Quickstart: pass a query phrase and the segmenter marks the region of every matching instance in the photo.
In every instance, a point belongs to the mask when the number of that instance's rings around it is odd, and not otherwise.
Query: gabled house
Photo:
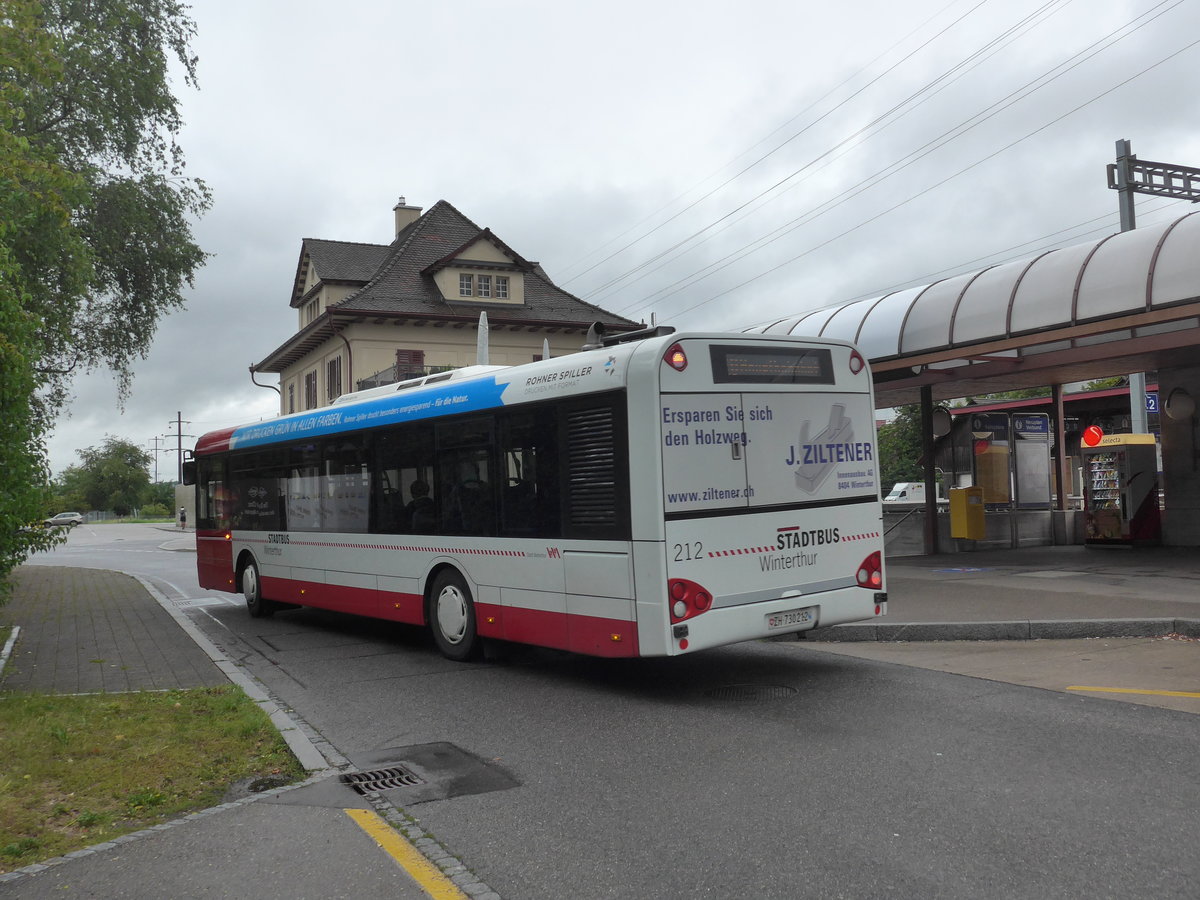
[[[552,357],[578,351],[592,322],[602,322],[610,333],[638,329],[640,324],[608,312],[557,287],[537,263],[524,258],[486,228],[480,228],[446,201],[439,201],[426,213],[401,201],[395,208],[396,238],[388,245],[304,238],[290,300],[298,316],[298,332],[253,367],[252,373],[279,373],[282,414],[325,406],[345,393],[443,369],[475,364],[479,312],[487,312],[491,365],[513,365],[540,359],[548,339]]]

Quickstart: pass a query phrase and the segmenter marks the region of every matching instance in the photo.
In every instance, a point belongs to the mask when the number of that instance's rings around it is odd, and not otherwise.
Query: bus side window
[[[437,483],[439,494],[439,534],[495,535],[496,505],[492,461],[492,419],[488,417],[437,425]]]
[[[268,448],[261,451],[231,455],[229,463],[231,513],[234,527],[259,531],[285,530],[284,513],[284,489],[286,474],[286,452],[279,448]]]
[[[327,440],[322,449],[322,460],[320,512],[322,530],[352,533],[363,533],[367,532],[370,486],[369,470],[364,449],[364,437],[360,435]]]
[[[231,527],[230,511],[228,506],[229,490],[224,457],[202,457],[197,460],[197,503],[196,528],[202,530],[223,530]]]
[[[371,477],[373,488],[373,525],[371,530],[375,533],[434,533],[436,520],[433,511],[436,500],[432,470],[433,460],[433,434],[431,425],[415,423],[384,431],[375,437]]]
[[[539,410],[525,410],[506,415],[500,420],[499,441],[503,479],[500,504],[500,533],[505,536],[527,536],[556,537],[560,535],[560,522],[557,479],[558,475],[555,420],[552,407]]]

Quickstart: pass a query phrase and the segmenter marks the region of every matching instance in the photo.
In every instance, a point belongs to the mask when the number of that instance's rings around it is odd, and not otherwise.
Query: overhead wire
[[[1035,20],[1056,11],[1051,8],[1074,0],[1051,0],[1003,32],[907,97],[871,122],[841,140],[787,177],[705,227],[694,232],[670,247],[635,267],[622,273],[590,292],[590,296],[600,301],[611,294],[613,288],[622,281],[692,241],[768,194],[777,191],[781,186],[818,162],[822,164],[799,181],[793,183],[762,204],[694,244],[687,250],[637,276],[633,281],[638,281],[659,270],[668,262],[680,259],[720,233],[737,224],[764,206],[778,199],[801,184],[817,171],[825,168],[859,146],[848,147],[855,139],[862,136],[878,125],[878,129],[867,135],[866,140],[876,136],[918,108],[1009,44],[1028,29],[1040,23]],[[703,268],[678,280],[622,308],[619,312],[650,300],[661,294],[668,296],[676,292],[669,289],[702,273]],[[932,141],[857,184],[855,188],[872,179],[886,177],[887,169],[921,153],[931,145]],[[814,218],[822,213],[821,206],[831,204],[830,208],[840,204],[833,201],[827,201],[805,214]],[[776,229],[735,251],[734,255],[775,234]],[[715,267],[729,257],[724,257],[704,268]],[[784,228],[798,221],[794,219],[778,228]],[[952,132],[945,132],[939,137],[944,137]],[[833,153],[841,148],[841,153]],[[960,123],[960,128],[967,123]],[[1161,0],[1165,3],[1171,0]]]
[[[939,149],[1016,103],[1022,100],[1182,3],[1185,0],[1177,0],[1168,8],[1132,29],[1134,23],[1171,1],[1163,1],[1019,88],[995,103],[958,124],[905,156],[861,180],[837,197],[827,200],[720,259],[624,307],[619,312],[658,298],[670,296],[696,284],[732,263],[739,261],[860,194],[926,156],[930,148]],[[1128,28],[1127,34],[1113,38]],[[1106,40],[1105,46],[1095,49]]]
[[[941,187],[1078,112],[1200,44],[1200,39],[1196,39],[1118,83],[1033,130],[932,185],[810,248],[737,284],[706,299],[673,314],[680,315],[694,310],[744,287],[818,250],[823,248],[919,198]]]
[[[596,248],[563,267],[563,272],[568,272],[649,221],[733,165],[817,106],[857,79],[877,63],[886,57],[950,8],[963,0],[953,0],[857,70],[729,161],[689,188]],[[803,132],[798,132],[757,160],[742,173],[764,161]],[[584,273],[560,279],[563,285]],[[846,98],[838,106],[844,106],[851,98]],[[967,15],[979,8],[983,4],[977,4]],[[918,50],[922,49],[931,42],[926,41]]]
[[[641,242],[735,181],[847,104],[941,36],[990,1],[980,0],[973,7],[925,42],[857,90],[798,131],[725,181],[656,226],[579,273],[561,280],[566,285],[590,272]]]
[[[1039,253],[1070,245],[1095,234],[1111,233],[1116,212],[1110,212],[1029,240],[964,261],[943,269],[906,279],[902,282],[880,289],[869,290],[838,303],[851,303],[870,298],[879,297],[901,290],[974,271],[980,268],[998,266]],[[1140,212],[1150,217],[1178,205],[1178,201],[1168,200],[1151,208],[1146,208],[1154,200],[1146,198],[1135,202]],[[1088,230],[1079,232],[1080,227]]]

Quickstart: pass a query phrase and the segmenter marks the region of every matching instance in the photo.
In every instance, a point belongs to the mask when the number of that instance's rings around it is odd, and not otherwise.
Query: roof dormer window
[[[474,292],[473,287],[474,278],[473,274],[459,273],[459,295],[462,297],[472,297]]]
[[[492,275],[481,274],[477,276],[478,297],[483,298],[490,298],[492,295]]]

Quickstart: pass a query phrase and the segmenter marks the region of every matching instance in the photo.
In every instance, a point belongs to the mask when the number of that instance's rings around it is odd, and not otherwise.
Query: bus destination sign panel
[[[710,348],[714,384],[835,384],[831,351],[825,348],[744,347],[713,344]]]

